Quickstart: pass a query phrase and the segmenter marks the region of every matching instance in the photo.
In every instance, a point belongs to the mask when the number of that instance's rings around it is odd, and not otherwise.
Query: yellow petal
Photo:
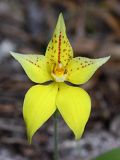
[[[34,86],[31,88],[29,90],[26,94],[24,101],[23,110],[23,114],[27,129],[28,138],[30,143],[31,143],[31,140],[34,133],[42,126],[44,122],[48,120],[49,117],[55,112],[56,108],[55,99],[56,101],[56,96],[58,89],[58,88],[57,84],[51,84],[49,85],[38,85]]]
[[[46,65],[46,63],[45,56],[41,55],[28,55],[20,54],[12,52],[11,53],[11,54],[22,66],[29,78],[34,82],[38,83],[42,83],[47,81],[52,80],[52,79],[49,73],[48,72]]]
[[[75,138],[78,139],[82,136],[85,126],[88,120],[91,108],[91,101],[89,96],[86,91],[85,91],[81,88],[70,86],[69,86],[65,84],[60,84],[60,87],[57,95],[57,99],[56,101],[57,107],[67,124],[71,129],[74,133],[75,134]]]
[[[83,57],[77,57],[72,59],[69,63],[67,67],[68,74],[67,81],[68,81],[74,84],[82,84],[88,81],[99,67],[105,63],[109,60],[110,56],[108,57],[96,59],[92,59]]]
[[[66,35],[66,29],[64,21],[62,14],[60,14],[58,20],[55,31],[54,32],[53,36],[51,40],[48,45],[46,52],[47,63],[51,65],[51,64],[56,63],[54,64],[62,63],[62,64],[64,67],[73,56],[73,51],[71,46]]]

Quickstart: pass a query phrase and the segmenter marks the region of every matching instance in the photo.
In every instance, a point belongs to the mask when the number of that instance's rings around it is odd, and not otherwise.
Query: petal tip
[[[76,141],[80,140],[83,134],[83,130],[82,133],[77,133],[77,135],[74,131],[75,139]]]
[[[57,25],[60,26],[61,29],[65,30],[65,24],[64,20],[63,15],[64,14],[60,13],[58,19]]]
[[[97,59],[97,63],[99,67],[100,66],[104,64],[109,60],[111,56],[106,56],[108,57],[105,57]]]
[[[29,146],[30,145],[32,144],[32,137],[28,134],[27,134]]]
[[[32,138],[30,137],[28,137],[28,142],[30,146],[32,143]]]
[[[27,131],[27,139],[30,146],[32,143],[32,139],[33,135],[31,131],[29,131],[31,130],[27,128],[26,131]],[[27,125],[25,126],[27,127]]]
[[[63,20],[64,19],[63,16],[62,11],[59,15],[59,20]]]
[[[77,131],[76,133],[74,130],[75,139],[76,141],[80,140],[83,134],[84,129],[81,133],[81,131],[79,132]]]
[[[14,52],[10,51],[9,53],[13,56]]]
[[[20,54],[10,51],[10,53],[15,59],[16,57],[17,56]]]
[[[61,13],[60,11],[59,17],[63,17],[62,11]]]
[[[75,136],[75,140],[78,141],[80,138],[77,136]]]
[[[110,58],[112,56],[109,56],[102,58],[102,64],[106,63]]]
[[[106,62],[111,58],[110,54],[109,56],[105,57],[105,62]]]

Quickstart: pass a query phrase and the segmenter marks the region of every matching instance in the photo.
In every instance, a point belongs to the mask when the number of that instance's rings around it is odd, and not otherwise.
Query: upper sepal
[[[67,66],[65,65],[72,59],[73,55],[73,51],[69,41],[66,34],[66,29],[64,21],[63,16],[64,15],[60,14],[58,20],[53,36],[51,40],[48,45],[46,52],[46,53],[45,57],[46,55],[48,65],[62,63],[63,66]]]

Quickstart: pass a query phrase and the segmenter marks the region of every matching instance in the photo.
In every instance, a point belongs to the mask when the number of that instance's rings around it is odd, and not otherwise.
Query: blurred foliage
[[[108,152],[103,154],[93,160],[120,160],[120,148],[115,148],[117,149],[114,149]]]

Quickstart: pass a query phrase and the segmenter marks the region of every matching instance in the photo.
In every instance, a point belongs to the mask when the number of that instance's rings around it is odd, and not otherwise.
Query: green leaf
[[[120,147],[118,148],[116,148],[99,156],[92,160],[120,160]]]

